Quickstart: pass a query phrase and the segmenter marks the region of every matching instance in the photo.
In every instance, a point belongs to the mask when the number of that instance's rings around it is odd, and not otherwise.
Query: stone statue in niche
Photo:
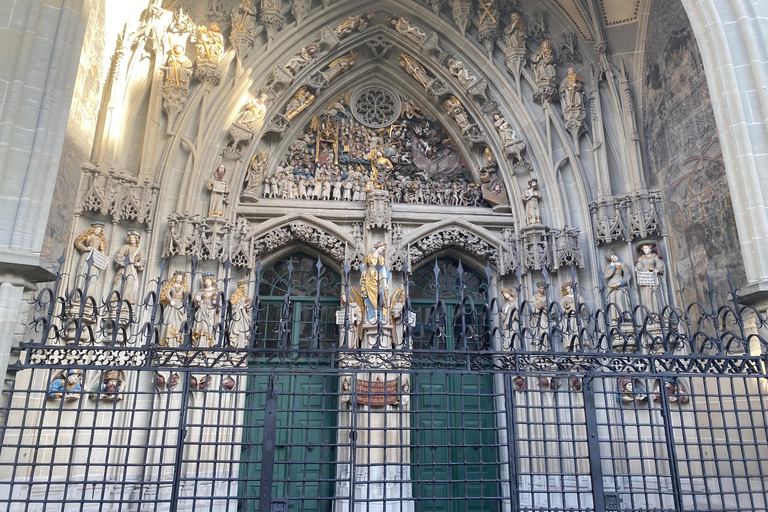
[[[628,377],[618,379],[618,384],[617,401],[623,404],[628,404],[637,402],[639,404],[646,404],[648,396],[644,388],[639,381]]]
[[[307,86],[304,86],[299,89],[288,103],[285,110],[285,117],[290,120],[297,115],[307,107],[313,103],[315,99],[315,95],[308,90]]]
[[[83,390],[82,386],[83,380],[83,371],[79,369],[70,369],[62,372],[51,381],[48,387],[47,398],[52,399],[56,399],[65,398],[69,400],[77,400],[80,394]]]
[[[114,260],[118,268],[113,280],[113,291],[120,293],[122,289],[122,294],[121,298],[132,304],[136,303],[139,282],[138,277],[138,273],[143,271],[146,263],[146,258],[140,246],[140,234],[135,230],[130,230],[126,237],[126,243],[115,253]]]
[[[195,77],[202,82],[215,86],[219,85],[221,78],[221,71],[219,68],[219,63],[224,47],[224,40],[217,22],[212,21],[207,29],[204,25],[198,26],[192,40],[196,44],[197,54],[195,73]]]
[[[583,99],[583,78],[577,73],[575,68],[571,66],[567,68],[567,75],[560,84],[560,97],[565,123],[567,128],[575,138],[583,125],[586,118],[586,112]]]
[[[423,66],[411,56],[401,53],[399,60],[400,65],[412,76],[427,90],[432,86],[436,79],[429,76]]]
[[[466,111],[460,101],[453,95],[452,95],[443,102],[443,108],[449,112],[449,113],[463,133],[471,128],[472,124]]]
[[[241,31],[247,33],[252,34],[255,28],[257,11],[255,6],[253,4],[253,0],[242,0],[241,3],[235,6],[231,13],[231,26],[233,31]]]
[[[184,47],[180,45],[174,45],[170,51],[169,56],[163,68],[165,74],[161,92],[163,99],[163,108],[168,118],[168,126],[172,124],[176,116],[181,110],[188,98],[190,81],[193,65],[190,59],[186,57]]]
[[[248,279],[242,279],[237,282],[237,288],[230,298],[230,303],[232,310],[232,318],[229,336],[229,340],[230,346],[237,348],[244,348],[248,346],[250,333],[251,311],[251,299],[247,292]]]
[[[265,180],[267,171],[269,164],[269,155],[266,149],[263,149],[254,155],[250,161],[246,175],[243,194],[253,197],[257,197],[258,189]]]
[[[394,29],[402,35],[420,46],[427,40],[427,34],[420,30],[420,29],[405,18],[392,16],[386,19],[386,24]]]
[[[341,305],[337,312],[336,322],[339,327],[341,335],[339,346],[343,346],[345,341],[348,347],[352,349],[359,348],[362,337],[363,316],[362,309],[363,299],[358,290],[353,287],[349,287],[354,296],[349,300],[346,294],[341,293]],[[348,322],[348,329],[346,333],[346,341],[344,329],[345,317]],[[347,304],[348,306],[348,319],[347,316]]]
[[[540,207],[540,203],[542,196],[538,186],[538,179],[533,178],[528,181],[528,187],[523,194],[523,201],[525,205],[526,226],[541,225],[542,221]]]
[[[402,285],[397,288],[393,294],[390,305],[390,322],[395,328],[393,334],[393,348],[402,348],[403,342],[403,332],[405,322],[410,322],[412,319],[413,312],[409,315],[406,314],[406,297],[404,288]],[[415,325],[411,321],[411,326]]]
[[[226,205],[229,201],[228,196],[229,188],[228,183],[225,181],[226,167],[220,164],[207,180],[206,187],[211,193],[208,217],[225,217]]]
[[[480,177],[482,183],[481,188],[482,197],[494,208],[503,205],[508,205],[508,198],[506,188],[501,178],[498,174],[498,165],[487,147],[486,150],[487,161],[484,167],[479,169]]]
[[[371,12],[360,15],[349,16],[343,19],[341,23],[333,30],[334,34],[339,41],[349,36],[356,30],[361,33],[367,27],[371,20],[375,19],[375,14],[372,12]]]
[[[569,281],[563,284],[561,288],[562,298],[560,304],[562,309],[563,319],[563,323],[561,327],[564,334],[571,335],[578,332],[578,324],[575,317],[579,312],[580,305],[583,304],[583,299],[580,295],[577,305],[573,283]],[[578,349],[580,345],[578,337],[567,336],[564,341],[566,351],[573,351]]]
[[[193,298],[196,309],[194,320],[194,328],[192,334],[192,341],[195,346],[203,346],[212,347],[214,344],[214,329],[220,310],[219,297],[220,291],[216,287],[215,275],[212,273],[204,273],[202,276],[202,289],[195,294]]]
[[[348,55],[344,55],[331,62],[326,70],[320,73],[327,83],[333,81],[336,77],[345,72],[355,64],[357,59],[357,55],[353,50]]]
[[[645,240],[637,243],[637,249],[642,252],[637,261],[635,268],[642,304],[652,313],[660,313],[666,304],[663,294],[663,288],[659,276],[664,274],[665,270],[665,264],[655,251],[657,246],[656,240]]]
[[[510,126],[508,122],[503,118],[499,112],[494,112],[492,116],[494,120],[494,125],[498,131],[501,142],[507,155],[511,157],[517,162],[523,162],[522,152],[526,147],[525,141],[517,135],[515,131]]]
[[[387,306],[390,272],[385,263],[386,245],[382,242],[378,242],[373,246],[373,250],[366,256],[365,261],[360,267],[361,275],[360,286],[365,308],[364,315],[366,323],[371,324],[376,324],[378,320],[377,316],[379,312],[377,308],[381,307],[381,318],[385,320],[388,316]],[[379,303],[379,298],[383,298],[383,302]]]
[[[688,394],[687,389],[681,378],[671,377],[664,377],[663,381],[667,396],[668,401],[671,403],[686,404],[690,402],[690,398]],[[660,403],[662,400],[662,396],[659,389],[659,383],[657,380],[654,385],[656,391],[653,395],[653,402]]]
[[[519,13],[513,12],[510,16],[510,25],[504,30],[505,38],[504,53],[505,51],[506,64],[515,77],[519,91],[520,90],[519,79],[522,68],[525,62],[526,46],[526,38],[527,40],[526,28],[522,21]]]
[[[318,56],[319,50],[318,46],[316,44],[312,43],[301,48],[298,53],[292,56],[283,66],[289,71],[292,76],[294,76],[302,69],[309,64],[312,60]]]
[[[455,77],[459,83],[464,89],[468,89],[473,84],[477,81],[477,77],[470,73],[461,61],[451,57],[452,58],[447,59],[446,64],[451,75]]]
[[[531,58],[531,62],[535,80],[538,90],[534,95],[534,99],[537,103],[550,102],[557,97],[558,93],[556,88],[556,73],[554,63],[554,57],[550,40],[544,40],[541,44],[540,50],[534,53]]]
[[[606,294],[606,303],[615,305],[615,307],[610,307],[610,316],[612,324],[617,324],[620,320],[631,314],[630,309],[631,309],[628,290],[627,276],[629,269],[619,259],[617,255],[613,250],[605,255],[607,263],[603,273],[606,282],[607,291]]]
[[[501,312],[501,321],[500,326],[503,331],[517,331],[519,327],[519,312],[517,311],[518,305],[518,298],[511,289],[506,288],[502,288],[501,293],[503,301]]]
[[[189,286],[185,283],[184,276],[184,272],[179,270],[175,272],[170,280],[166,282],[161,291],[159,301],[164,306],[163,315],[163,326],[159,343],[160,347],[167,347],[174,348],[180,346],[183,342],[183,335],[181,331],[182,326],[187,320],[185,302],[190,292]]]
[[[268,99],[267,95],[262,94],[259,98],[249,103],[243,111],[238,114],[229,130],[230,140],[228,144],[227,149],[238,157],[241,155],[242,147],[247,144],[253,139],[257,122],[263,119],[266,112],[266,103]]]
[[[106,254],[108,244],[105,236],[103,232],[104,226],[104,222],[92,222],[90,228],[79,235],[74,241],[74,245],[81,253],[75,272],[76,276],[75,286],[83,291],[87,280],[91,289],[98,277],[100,270],[106,269],[108,258]],[[89,261],[92,257],[93,261],[89,269]]]

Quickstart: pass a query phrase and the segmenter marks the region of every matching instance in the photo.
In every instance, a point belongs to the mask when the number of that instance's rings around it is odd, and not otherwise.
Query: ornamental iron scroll
[[[351,101],[350,101],[352,113],[357,120],[364,125],[370,128],[382,128],[392,125],[398,118],[402,111],[402,104],[399,95],[388,89],[380,86],[369,86],[353,92]]]

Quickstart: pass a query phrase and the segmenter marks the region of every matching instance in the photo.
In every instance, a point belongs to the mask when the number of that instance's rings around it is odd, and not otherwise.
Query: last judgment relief
[[[393,203],[489,207],[506,201],[504,186],[496,175],[497,167],[492,158],[479,171],[482,183],[475,183],[461,155],[439,122],[428,118],[412,100],[395,97],[391,92],[377,88],[368,88],[352,97],[348,91],[331,100],[322,112],[307,122],[301,134],[289,147],[276,166],[270,166],[270,155],[263,149],[251,159],[243,194],[244,199],[268,198],[349,201],[365,201],[372,190],[387,190]]]

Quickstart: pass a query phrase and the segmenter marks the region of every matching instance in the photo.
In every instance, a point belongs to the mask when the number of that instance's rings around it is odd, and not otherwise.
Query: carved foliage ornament
[[[145,183],[141,185],[132,177],[121,176],[113,172],[107,172],[94,168],[85,168],[81,184],[80,205],[81,211],[96,211],[104,215],[110,215],[115,221],[126,220],[133,220],[152,228],[152,215],[159,188],[157,184]]]

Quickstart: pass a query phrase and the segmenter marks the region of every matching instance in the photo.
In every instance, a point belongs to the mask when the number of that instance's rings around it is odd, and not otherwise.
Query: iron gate
[[[768,438],[766,411],[765,341],[745,327],[746,312],[763,328],[763,318],[738,302],[734,289],[726,306],[696,304],[655,314],[636,304],[630,312],[594,310],[583,305],[570,312],[548,298],[543,311],[524,299],[521,286],[514,307],[495,298],[466,295],[462,265],[451,267],[458,284],[449,309],[439,288],[433,305],[420,310],[411,305],[407,267],[403,320],[372,327],[369,346],[352,343],[354,313],[348,301],[341,307],[320,304],[323,268],[318,260],[315,301],[304,316],[296,313],[290,278],[282,304],[268,306],[281,314],[265,319],[259,266],[250,300],[247,337],[233,331],[238,312],[228,293],[228,273],[215,305],[214,341],[208,345],[195,338],[195,303],[185,299],[178,347],[163,342],[164,323],[171,313],[159,300],[164,281],[159,278],[140,305],[115,298],[99,303],[81,290],[63,293],[64,275],[37,296],[29,343],[23,345],[3,402],[3,429],[0,444],[0,500],[6,510],[43,510],[438,511],[722,511],[767,510]],[[349,268],[339,284],[349,298]],[[387,335],[387,328],[399,333],[395,343]]]

